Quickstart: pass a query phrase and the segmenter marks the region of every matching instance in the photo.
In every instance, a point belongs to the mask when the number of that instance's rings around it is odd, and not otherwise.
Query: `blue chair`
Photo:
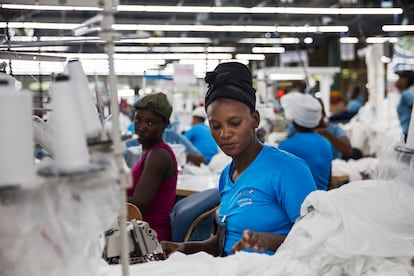
[[[215,231],[215,213],[220,203],[219,193],[217,188],[214,188],[192,194],[178,201],[174,206],[170,215],[172,235],[172,241],[176,242],[191,241],[198,241],[208,239]]]

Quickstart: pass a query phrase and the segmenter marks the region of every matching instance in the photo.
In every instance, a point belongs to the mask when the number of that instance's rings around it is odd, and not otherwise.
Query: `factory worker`
[[[236,62],[220,63],[213,72],[208,72],[205,79],[208,85],[208,89],[205,99],[205,106],[211,134],[222,151],[231,158],[231,162],[226,166],[221,174],[219,181],[220,205],[218,214],[219,228],[218,232],[210,238],[204,241],[178,243],[162,242],[164,252],[167,257],[175,251],[189,254],[201,251],[207,252],[215,256],[229,255],[239,250],[254,251],[259,248],[242,238],[243,231],[249,229],[258,232],[266,232],[266,240],[260,249],[269,254],[273,254],[286,237],[295,221],[299,216],[300,206],[307,195],[317,188],[307,164],[299,158],[291,154],[268,145],[263,145],[255,134],[260,122],[260,116],[256,108],[256,99],[255,90],[252,85],[252,76],[248,67],[241,63]]]
[[[149,223],[150,227],[156,231],[158,236],[158,240],[169,240],[171,237],[170,222],[169,215],[175,202],[176,196],[176,188],[178,172],[177,161],[173,151],[170,146],[163,141],[163,133],[165,129],[169,124],[169,120],[172,112],[172,107],[164,93],[154,93],[141,98],[134,104],[135,109],[134,122],[135,133],[138,135],[138,141],[142,146],[142,154],[140,159],[131,170],[132,176],[132,187],[127,190],[128,201],[138,206],[143,215],[143,220]]]
[[[279,143],[278,147],[295,155],[306,161],[311,171],[317,187],[320,190],[327,190],[330,182],[331,169],[333,156],[333,151],[332,146],[328,140],[313,130],[319,125],[322,115],[322,106],[316,98],[309,94],[294,93],[296,94],[288,94],[282,97],[282,105],[285,110],[285,115],[292,124],[295,130],[292,135]]]

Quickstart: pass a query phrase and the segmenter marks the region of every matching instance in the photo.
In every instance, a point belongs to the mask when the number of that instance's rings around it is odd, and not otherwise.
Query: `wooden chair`
[[[215,213],[219,206],[217,205],[211,209],[199,215],[191,224],[188,228],[184,238],[184,242],[192,240],[191,239],[192,235],[196,229],[196,227],[200,225],[200,223],[201,223],[206,220],[210,218],[208,217],[214,217]]]
[[[127,220],[133,220],[131,219],[139,220],[143,220],[143,216],[141,212],[137,206],[131,203],[126,203],[127,207],[127,217],[126,215]]]

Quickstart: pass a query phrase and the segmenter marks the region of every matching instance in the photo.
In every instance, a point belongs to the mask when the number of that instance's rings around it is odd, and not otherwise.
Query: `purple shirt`
[[[173,158],[175,167],[175,174],[169,179],[162,181],[156,194],[154,199],[149,208],[143,215],[143,220],[149,223],[150,227],[157,232],[158,240],[161,241],[171,239],[171,233],[170,218],[169,216],[175,202],[176,196],[176,188],[178,172],[176,158],[173,151],[168,144],[162,142],[153,146],[151,149],[145,152],[135,166],[131,169],[133,186],[127,190],[127,195],[128,197],[132,196],[139,179],[143,171],[146,158],[151,151],[156,148],[164,148],[170,153]]]

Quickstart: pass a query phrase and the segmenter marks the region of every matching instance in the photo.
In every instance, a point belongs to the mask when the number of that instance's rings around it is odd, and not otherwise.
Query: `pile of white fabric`
[[[362,106],[358,112],[348,123],[341,125],[346,132],[350,140],[352,146],[361,150],[365,156],[370,156],[374,155],[378,156],[388,151],[389,145],[394,145],[402,140],[402,131],[396,110],[397,104],[400,96],[395,93],[391,93],[381,102],[381,106],[376,106],[369,102]],[[379,115],[377,109],[382,111]]]
[[[398,151],[392,151],[380,161],[379,178],[374,180],[355,181],[336,189],[328,191],[315,191],[306,198],[301,209],[302,218],[296,222],[285,241],[274,256],[251,253],[239,253],[223,258],[214,258],[204,252],[187,256],[180,253],[173,254],[168,260],[131,266],[131,275],[202,275],[329,275],[414,275],[414,267],[410,264],[414,254],[414,179],[414,158]],[[114,267],[104,269],[103,275],[117,275]]]

